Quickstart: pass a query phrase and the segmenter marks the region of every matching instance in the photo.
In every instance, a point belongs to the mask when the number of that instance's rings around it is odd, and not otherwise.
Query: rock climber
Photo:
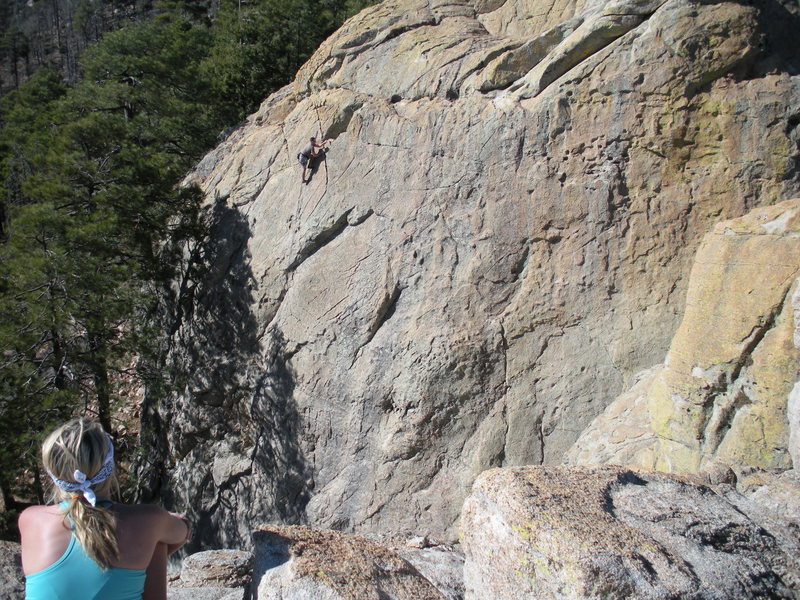
[[[321,151],[326,144],[333,141],[329,138],[320,143],[317,142],[315,137],[312,136],[308,142],[297,156],[299,162],[303,167],[303,171],[301,179],[301,183],[305,183],[307,168],[313,160],[320,156]]]

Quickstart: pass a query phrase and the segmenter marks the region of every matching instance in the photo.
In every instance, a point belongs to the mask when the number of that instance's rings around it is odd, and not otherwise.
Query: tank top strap
[[[68,521],[70,526],[70,530],[74,530],[74,522],[70,515],[68,514],[67,510],[69,506],[69,501],[64,501],[59,502],[59,506],[62,510]]]

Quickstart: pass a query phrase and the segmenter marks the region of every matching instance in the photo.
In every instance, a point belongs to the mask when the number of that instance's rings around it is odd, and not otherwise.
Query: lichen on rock
[[[755,210],[745,216],[717,224],[701,243],[690,278],[684,317],[669,350],[665,362],[629,392],[619,397],[582,435],[568,455],[571,462],[586,463],[606,462],[648,466],[668,471],[695,472],[715,460],[739,469],[750,467],[785,470],[793,468],[792,442],[796,419],[793,393],[800,376],[800,345],[794,343],[800,326],[794,302],[800,288],[800,200],[791,200]],[[623,423],[632,428],[619,437],[616,432]]]

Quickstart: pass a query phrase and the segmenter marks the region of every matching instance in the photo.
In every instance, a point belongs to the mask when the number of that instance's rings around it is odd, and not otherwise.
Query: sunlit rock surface
[[[757,209],[741,218],[719,223],[702,241],[690,277],[684,318],[671,344],[664,364],[646,375],[629,391],[619,397],[584,433],[567,455],[572,462],[635,464],[668,471],[695,472],[714,460],[738,469],[749,466],[782,470],[791,469],[798,456],[798,408],[792,399],[800,379],[800,198]]]
[[[253,534],[255,549],[255,565],[257,596],[260,600],[304,600],[312,598],[322,600],[454,600],[462,598],[463,594],[456,596],[440,590],[410,562],[388,547],[362,537],[304,527],[281,527],[269,526]],[[439,566],[430,572],[436,576],[443,570]],[[457,577],[461,578],[462,563],[458,563]]]

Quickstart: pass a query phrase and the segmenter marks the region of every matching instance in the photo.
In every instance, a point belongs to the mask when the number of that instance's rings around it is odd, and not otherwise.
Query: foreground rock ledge
[[[255,584],[259,600],[424,600],[448,600],[451,595],[438,589],[409,561],[393,550],[365,538],[328,530],[321,530],[298,526],[270,526],[253,534],[255,549],[255,570],[258,580]]]
[[[596,467],[525,467],[489,470],[479,477],[463,507],[461,525],[465,564],[466,599],[515,600],[521,598],[673,599],[750,598],[795,598],[800,590],[797,527],[763,518],[754,504],[730,490],[725,495],[674,475],[634,471],[616,466]]]

